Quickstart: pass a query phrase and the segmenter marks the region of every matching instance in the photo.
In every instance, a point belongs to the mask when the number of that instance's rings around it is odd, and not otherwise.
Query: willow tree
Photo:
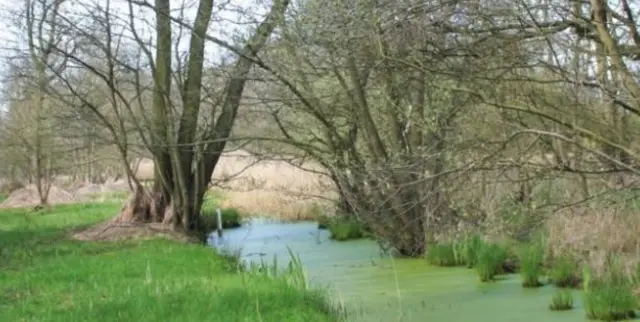
[[[461,70],[472,62],[474,58],[459,55],[471,50],[468,44],[447,43],[445,27],[437,26],[452,20],[453,5],[426,4],[422,7],[395,1],[366,1],[328,4],[311,0],[283,30],[282,36],[274,46],[266,64],[283,86],[264,92],[273,107],[274,120],[279,125],[284,141],[297,147],[327,169],[342,198],[340,209],[367,223],[379,239],[405,255],[418,256],[424,253],[428,239],[437,234],[439,224],[453,217],[449,191],[455,184],[447,175],[458,170],[453,153],[462,149],[457,120],[471,108],[473,100],[463,92],[450,90],[465,75]],[[448,53],[445,47],[456,47]]]
[[[190,230],[198,229],[198,216],[202,201],[215,167],[230,135],[248,75],[253,64],[253,58],[264,45],[282,18],[288,5],[288,0],[275,1],[266,19],[262,22],[240,50],[237,60],[231,71],[217,120],[198,133],[203,84],[204,50],[208,38],[207,33],[214,7],[213,0],[200,0],[194,24],[190,26],[191,34],[190,44],[184,74],[184,80],[180,95],[182,112],[176,125],[172,117],[172,105],[170,101],[172,88],[172,55],[174,43],[172,39],[172,20],[169,0],[156,0],[154,9],[156,14],[156,36],[157,42],[153,70],[154,83],[152,116],[149,121],[149,147],[155,162],[155,181],[152,193],[147,194],[139,183],[136,188],[136,193],[122,215],[125,220],[161,221]]]
[[[199,0],[194,23],[189,25],[184,19],[174,16],[176,9],[171,7],[170,0],[156,0],[154,4],[144,1],[128,0],[128,12],[116,12],[110,0],[86,9],[87,5],[73,4],[59,14],[69,40],[75,44],[72,50],[55,46],[52,51],[68,60],[77,67],[74,72],[54,74],[67,87],[56,92],[58,98],[92,113],[100,126],[104,126],[113,137],[129,176],[133,177],[128,160],[132,128],[155,163],[155,179],[153,187],[147,188],[134,179],[134,194],[116,221],[158,222],[188,230],[197,230],[201,204],[215,167],[230,135],[247,79],[255,58],[277,26],[282,22],[290,0],[275,0],[265,18],[240,46],[227,43],[208,34],[215,6],[213,0]],[[206,116],[203,107],[203,72],[205,68],[205,45],[209,42],[217,43],[236,54],[218,106]],[[136,12],[138,10],[153,10],[155,18],[152,28],[156,44],[150,44]],[[181,58],[177,50],[183,30],[188,30],[190,38],[185,60]],[[92,87],[77,82],[81,75],[91,74],[93,81],[104,85]],[[203,127],[201,120],[204,116],[216,120]],[[92,99],[96,94],[94,88],[102,88],[99,99]],[[81,18],[71,11],[85,8]]]

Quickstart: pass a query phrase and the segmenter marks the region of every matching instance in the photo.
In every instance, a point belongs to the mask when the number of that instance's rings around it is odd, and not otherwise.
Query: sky
[[[225,1],[213,1],[216,6],[208,34],[232,42],[234,36],[245,34],[263,18],[267,11],[269,3],[259,0],[229,0]],[[7,74],[8,68],[7,58],[17,55],[17,49],[25,50],[26,42],[20,35],[21,31],[15,23],[20,21],[20,13],[25,1],[19,1],[0,0],[0,26],[6,26],[0,29],[0,78],[4,78]],[[136,15],[136,30],[144,39],[154,38],[153,25],[155,20],[153,10],[135,7]],[[171,0],[172,16],[179,17],[182,11],[184,15],[183,19],[188,22],[193,22],[197,9],[198,0]],[[83,15],[97,5],[106,6],[108,0],[66,0],[65,10],[66,14]],[[216,63],[225,57],[229,57],[230,52],[213,44],[208,42],[205,50],[206,60],[210,63]],[[111,9],[115,14],[123,19],[128,19],[129,11],[128,0],[110,0]],[[186,53],[189,43],[189,31],[185,29],[178,45],[180,50]],[[0,111],[6,105],[0,102]],[[126,32],[131,38],[131,31]],[[173,30],[178,30],[176,25]],[[152,3],[154,0],[146,0]]]
[[[232,41],[232,35],[245,33],[264,17],[269,5],[268,0],[226,0],[222,1],[214,0],[217,5],[209,30],[209,34],[228,41]],[[20,20],[19,11],[24,4],[24,0],[0,0],[0,25],[5,27],[0,29],[0,78],[7,74],[7,65],[6,58],[15,54],[15,49],[26,45],[18,36],[19,32],[16,22]],[[147,9],[136,12],[137,21],[136,26],[137,31],[147,37],[153,37],[153,26],[154,14],[152,10]],[[188,22],[194,20],[198,0],[170,0],[175,18],[179,15],[178,8],[184,8],[184,20]],[[108,0],[66,0],[66,10],[70,13],[76,13],[89,10],[97,5],[105,6]],[[206,46],[206,60],[210,63],[219,62],[223,57],[227,57],[231,53],[209,42]],[[128,0],[110,0],[112,10],[124,19],[129,15]],[[189,42],[188,31],[185,30],[185,34],[180,41],[179,48],[186,52]],[[618,0],[612,0],[614,7]],[[3,105],[0,100],[0,110]],[[224,6],[219,4],[224,2]]]

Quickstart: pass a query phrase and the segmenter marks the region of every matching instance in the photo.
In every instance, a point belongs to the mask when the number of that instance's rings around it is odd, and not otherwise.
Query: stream
[[[422,259],[393,258],[383,253],[374,241],[364,240],[337,242],[330,240],[328,231],[318,229],[316,222],[283,223],[260,219],[254,219],[239,228],[224,231],[222,239],[212,234],[209,242],[213,247],[229,250],[240,250],[243,261],[260,263],[262,259],[270,264],[275,254],[281,266],[287,265],[290,258],[288,247],[300,257],[310,284],[330,288],[334,298],[343,303],[349,312],[349,321],[417,321],[442,322],[471,321],[484,319],[496,322],[537,322],[556,321],[561,322],[586,321],[579,293],[574,294],[574,310],[562,312],[551,312],[548,307],[555,290],[551,285],[536,289],[525,289],[521,287],[520,277],[516,275],[505,276],[495,283],[480,284],[474,271],[466,268],[439,268],[430,266]]]

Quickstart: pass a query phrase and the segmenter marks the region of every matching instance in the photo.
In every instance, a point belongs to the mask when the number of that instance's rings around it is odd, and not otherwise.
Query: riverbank
[[[0,215],[0,321],[38,320],[45,321],[307,321],[337,321],[338,317],[329,305],[324,293],[307,289],[299,283],[293,283],[292,273],[274,276],[252,271],[239,272],[236,258],[221,255],[212,248],[162,239],[112,242],[85,242],[68,239],[70,230],[89,226],[112,217],[120,207],[119,203],[85,205],[66,205],[35,213],[22,209],[1,210]]]

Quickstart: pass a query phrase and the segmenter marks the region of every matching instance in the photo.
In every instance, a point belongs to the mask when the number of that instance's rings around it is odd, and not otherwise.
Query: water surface
[[[521,287],[519,277],[515,275],[507,276],[495,283],[480,284],[474,271],[464,268],[438,268],[427,265],[425,261],[417,259],[395,258],[383,253],[375,242],[368,240],[337,242],[330,240],[327,230],[318,230],[316,222],[281,223],[265,220],[253,220],[240,228],[225,231],[222,240],[213,234],[209,242],[216,247],[240,251],[243,260],[250,262],[271,261],[275,255],[281,265],[287,265],[289,258],[288,247],[299,256],[305,268],[308,279],[312,284],[331,287],[333,298],[344,303],[350,312],[349,321],[416,321],[445,322],[489,320],[495,322],[533,322],[556,321],[561,322],[586,321],[579,294],[575,294],[575,310],[564,312],[552,312],[547,308],[555,291],[551,286],[535,289],[525,289]]]

